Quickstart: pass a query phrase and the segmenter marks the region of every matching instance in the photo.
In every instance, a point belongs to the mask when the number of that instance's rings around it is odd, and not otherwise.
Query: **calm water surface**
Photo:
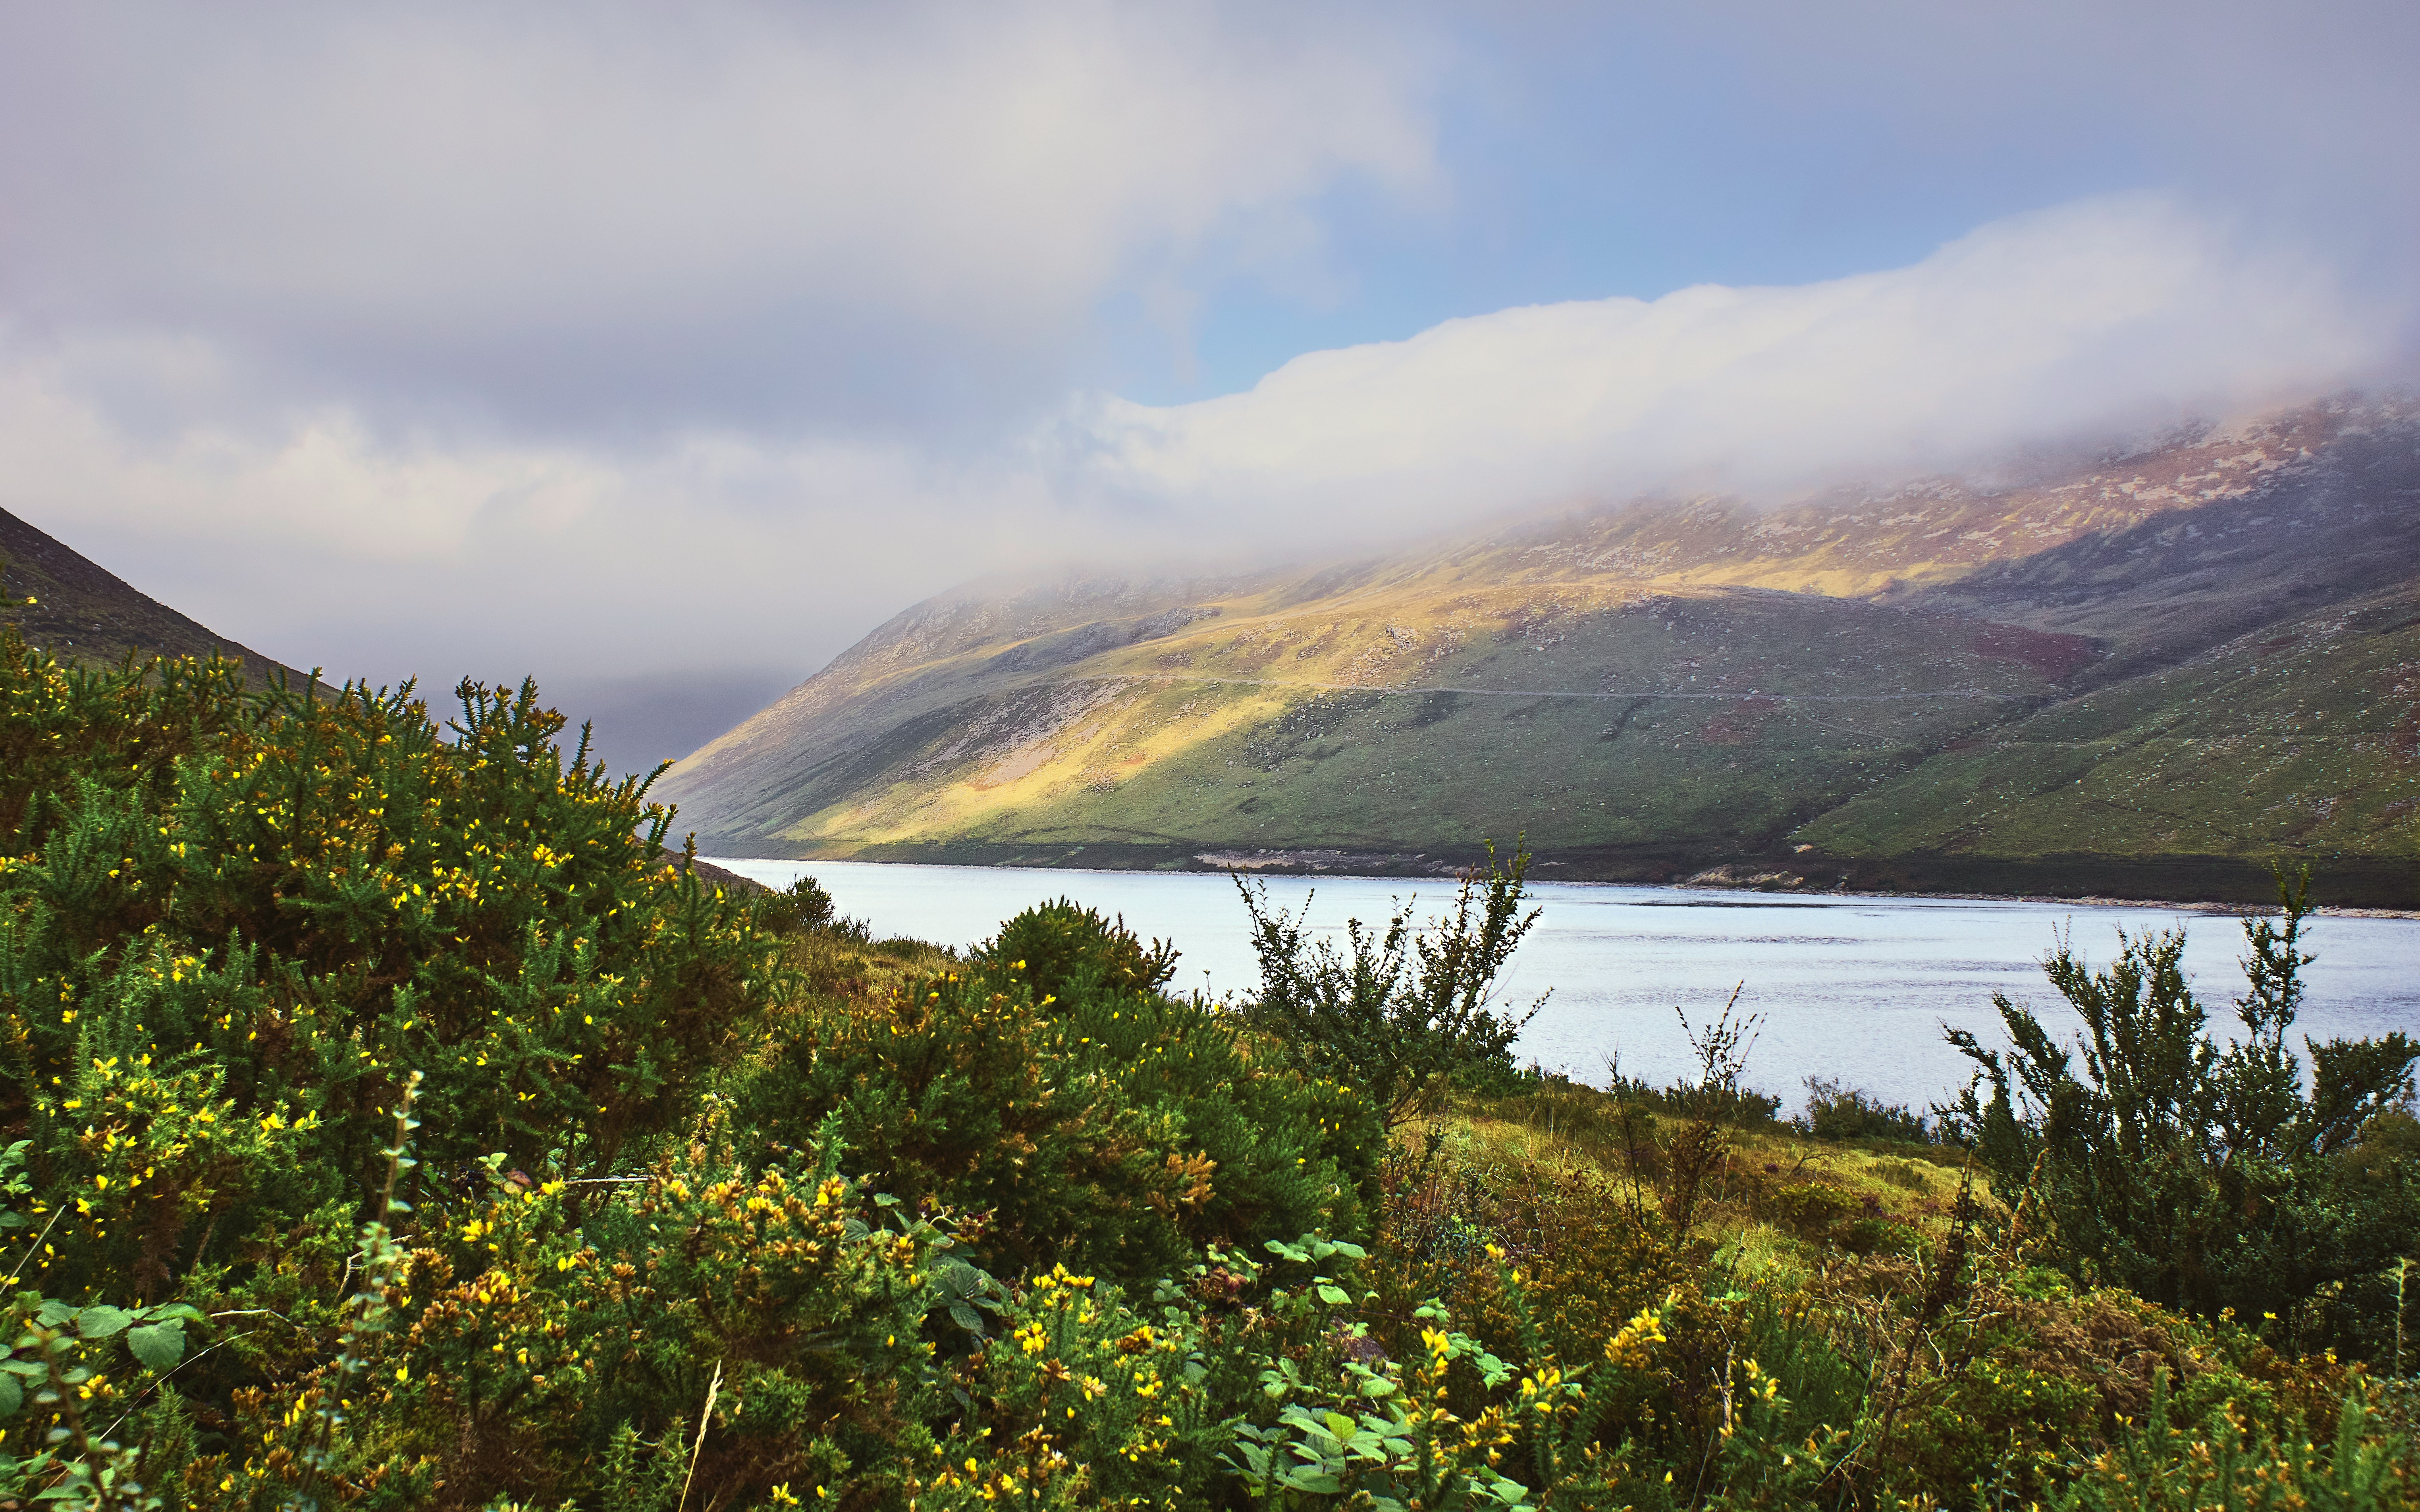
[[[2003,991],[2053,1021],[2073,1024],[2038,964],[2061,927],[2096,964],[2116,954],[2117,932],[2187,927],[2187,965],[2214,1022],[2232,1026],[2231,1000],[2242,990],[2241,930],[2230,918],[2147,907],[1964,900],[1738,895],[1647,887],[1546,883],[1533,889],[1544,914],[1511,966],[1506,986],[1524,1001],[1553,992],[1521,1042],[1522,1057],[1601,1084],[1615,1055],[1625,1072],[1663,1085],[1688,1064],[1676,1006],[1697,1022],[1713,1016],[1738,983],[1742,1010],[1763,1016],[1748,1080],[1797,1104],[1804,1077],[1823,1074],[1920,1108],[1963,1082],[1967,1064],[1942,1041],[1945,1023],[2000,1041],[1991,995]],[[1063,895],[1125,919],[1140,934],[1173,939],[1182,951],[1175,988],[1247,994],[1257,982],[1244,907],[1224,875],[719,859],[716,864],[778,887],[814,874],[846,914],[868,920],[876,933],[963,946],[989,936],[1001,919],[1036,902]],[[2306,972],[2310,1001],[2297,1028],[2319,1039],[2420,1031],[2420,919],[2320,918],[2305,939],[2319,958]],[[1415,895],[1424,918],[1451,900],[1447,879],[1269,878],[1271,897],[1292,909],[1312,895],[1312,924],[1336,931],[1350,918],[1383,920],[1394,898]]]

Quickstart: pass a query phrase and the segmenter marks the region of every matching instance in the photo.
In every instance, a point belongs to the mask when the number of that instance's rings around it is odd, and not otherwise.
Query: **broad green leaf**
[[[23,1390],[14,1375],[0,1372],[0,1418],[13,1416],[23,1405]]]
[[[86,1339],[99,1339],[113,1336],[128,1328],[133,1320],[133,1314],[127,1310],[104,1304],[96,1304],[83,1308],[77,1315],[77,1325],[80,1335]]]
[[[126,1341],[129,1348],[146,1368],[155,1373],[162,1373],[175,1366],[183,1354],[184,1341],[181,1322],[168,1322],[133,1328],[127,1333]]]

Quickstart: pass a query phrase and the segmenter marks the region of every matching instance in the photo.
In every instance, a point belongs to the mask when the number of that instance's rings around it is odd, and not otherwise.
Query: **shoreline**
[[[1710,898],[1747,899],[1998,903],[2178,912],[2230,918],[2264,916],[2274,908],[2247,901],[2181,899],[2088,894],[1761,886],[1706,881],[1537,876],[1533,871],[1532,881],[1570,887],[1650,888],[1702,894]],[[1040,861],[985,861],[835,856],[744,856],[722,851],[710,855],[701,848],[698,860],[720,872],[732,861],[778,861],[806,866],[837,864],[888,867],[1121,875],[1148,874],[1190,875],[1239,874],[1359,881],[1393,881],[1420,876],[1450,880],[1454,871],[1354,870],[1297,865],[1144,867]],[[2420,908],[2321,904],[2314,906],[2313,918],[2420,920]]]

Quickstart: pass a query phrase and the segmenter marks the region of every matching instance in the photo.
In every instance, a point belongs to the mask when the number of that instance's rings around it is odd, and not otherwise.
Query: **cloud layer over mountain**
[[[2409,378],[2419,191],[2403,162],[2420,29],[2408,7],[2351,3],[2293,17],[2253,4],[2028,10],[2025,23],[1915,6],[1741,5],[1652,16],[1582,8],[1055,3],[960,4],[332,8],[279,4],[8,8],[0,27],[0,501],[219,629],[290,661],[373,674],[600,676],[722,669],[748,686],[805,672],[901,605],[973,573],[1086,557],[1302,552],[1651,488],[1785,492],[1841,476],[1959,467],[2021,444],[2252,407],[2341,383]],[[1199,354],[1223,395],[1189,400],[1181,376]]]
[[[1109,401],[1078,421],[1068,449],[1078,486],[1118,489],[1142,515],[1254,532],[1438,527],[1464,517],[1668,490],[1785,494],[1840,480],[1993,466],[2013,449],[2231,412],[2305,396],[2331,383],[2376,376],[2389,360],[2388,324],[2305,254],[2268,247],[2163,196],[2102,198],[1986,225],[1910,267],[1793,287],[1694,286],[1651,301],[1624,298],[1523,308],[1447,322],[1403,342],[1303,355],[1244,393],[1165,409]]]
[[[2232,413],[2377,374],[2392,355],[2380,320],[2305,257],[2256,245],[2170,201],[2136,197],[2096,201],[1986,226],[1910,267],[1790,288],[1693,287],[1664,296],[1528,307],[1450,321],[1403,342],[1306,354],[1241,394],[1158,409],[1099,395],[987,447],[922,448],[891,437],[777,441],[736,429],[697,427],[633,447],[380,434],[342,406],[298,413],[266,433],[195,425],[144,436],[78,396],[93,369],[178,377],[209,358],[168,343],[19,355],[0,383],[0,449],[14,474],[87,519],[148,522],[174,535],[226,535],[305,570],[283,578],[284,610],[336,627],[368,621],[397,636],[432,606],[406,584],[452,582],[474,589],[480,639],[540,642],[551,625],[578,625],[587,643],[573,660],[644,664],[668,630],[647,615],[600,612],[598,594],[643,601],[666,585],[698,583],[720,628],[678,627],[678,640],[739,651],[811,593],[863,625],[945,578],[1079,556],[1137,558],[1315,552],[1484,518],[1669,489],[1780,495],[1854,476],[1883,478],[1999,462],[2010,447]]]

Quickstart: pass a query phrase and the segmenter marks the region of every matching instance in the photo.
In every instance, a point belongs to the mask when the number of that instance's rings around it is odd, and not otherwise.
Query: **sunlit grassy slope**
[[[1652,501],[1373,562],[1217,579],[1083,580],[959,591],[904,612],[776,705],[675,767],[666,787],[710,851],[1100,865],[1311,864],[1415,870],[1455,865],[1481,837],[1527,834],[1555,875],[1672,876],[1723,864],[1813,887],[1847,879],[1936,887],[2111,886],[2121,890],[2242,890],[2270,853],[2315,856],[2364,896],[2411,890],[2420,476],[2409,408],[2326,406],[2120,458],[2091,458],[1998,487],[1934,483],[1760,513],[1725,501]]]

